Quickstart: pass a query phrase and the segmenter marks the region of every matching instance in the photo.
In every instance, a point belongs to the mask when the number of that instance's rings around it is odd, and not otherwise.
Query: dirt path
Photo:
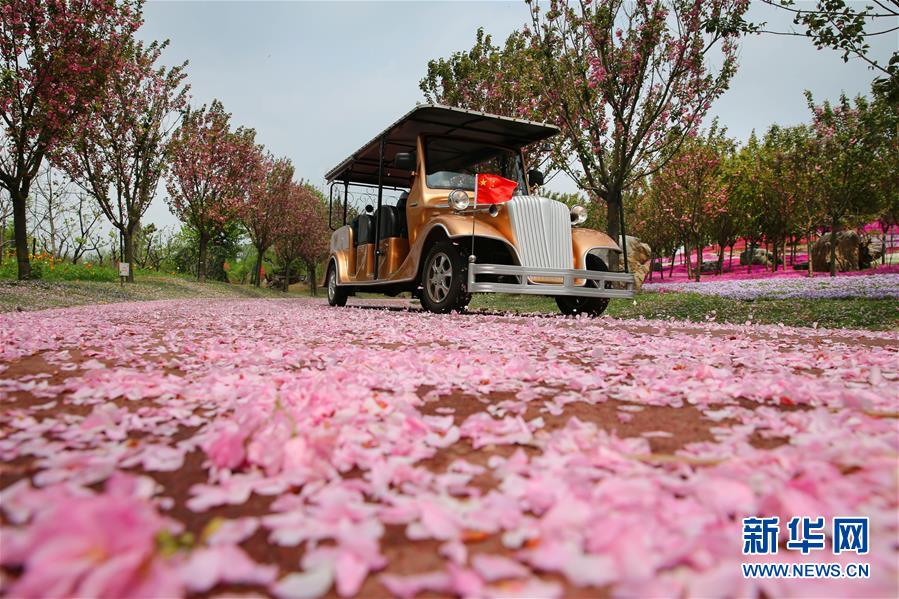
[[[107,541],[64,526],[45,530],[71,502],[119,498],[121,493],[166,520],[134,531],[154,540],[128,578],[193,595],[246,592],[288,596],[342,595],[605,596],[621,592],[641,595],[776,594],[896,596],[899,336],[889,333],[839,333],[806,329],[483,315],[436,316],[408,310],[401,299],[387,306],[329,309],[319,301],[180,301],[88,307],[0,316],[0,498],[3,525],[27,540],[4,565],[2,587],[8,593],[41,587],[39,547],[59,536],[105,551]],[[740,578],[741,518],[758,515],[797,516],[870,516],[872,577],[810,586],[799,581],[747,581]],[[86,574],[76,568],[57,593],[84,594]],[[809,561],[841,560],[828,551],[808,556]]]

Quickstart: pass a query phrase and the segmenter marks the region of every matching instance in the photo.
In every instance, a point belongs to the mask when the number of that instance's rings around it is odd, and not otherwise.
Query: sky
[[[477,29],[480,25],[499,42],[529,19],[524,1],[498,0],[487,2],[468,1],[444,2],[416,1],[392,2],[299,2],[149,1],[144,8],[145,23],[137,35],[144,40],[171,40],[162,60],[169,65],[186,61],[193,104],[198,106],[219,98],[232,116],[232,123],[254,128],[260,141],[276,156],[289,156],[296,168],[296,176],[320,185],[327,171],[424,98],[417,84],[425,73],[428,60],[472,47]],[[839,53],[828,49],[818,51],[806,37],[764,35],[747,37],[741,44],[739,69],[726,93],[714,104],[711,113],[738,140],[744,141],[753,130],[762,132],[772,124],[793,125],[807,121],[809,113],[803,91],[810,90],[817,100],[837,98],[842,91],[850,95],[867,93],[875,74],[857,59],[844,64]],[[787,31],[793,28],[789,14],[754,0],[747,18],[768,23],[768,29]],[[144,219],[162,226],[175,226],[178,221],[167,211],[163,187]],[[872,57],[882,60],[899,47],[899,32],[877,38],[872,44]],[[559,191],[575,191],[573,183],[559,176],[549,186]]]

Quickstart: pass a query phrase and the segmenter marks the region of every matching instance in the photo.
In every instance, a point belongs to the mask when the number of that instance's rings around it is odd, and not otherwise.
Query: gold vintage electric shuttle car
[[[586,218],[586,210],[532,194],[532,188],[543,183],[543,174],[536,170],[526,171],[521,148],[559,133],[555,126],[437,105],[419,105],[325,175],[330,185],[329,219],[333,230],[326,276],[329,304],[343,307],[348,296],[360,291],[393,295],[410,290],[430,312],[445,312],[464,309],[473,293],[537,294],[554,297],[563,314],[602,314],[610,298],[633,297],[634,280],[631,274],[607,272],[608,253],[622,251],[606,233],[579,227]],[[510,202],[475,206],[475,174],[492,173],[519,183]],[[368,199],[367,206],[356,214],[350,200]]]

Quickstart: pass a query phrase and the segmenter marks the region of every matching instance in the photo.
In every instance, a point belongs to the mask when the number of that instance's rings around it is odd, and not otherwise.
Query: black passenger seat
[[[397,208],[393,206],[382,206],[379,210],[379,219],[380,239],[385,239],[399,236],[399,232]]]
[[[404,190],[400,196],[396,204],[397,218],[397,236],[402,237],[408,237],[407,218],[406,209],[409,192]]]
[[[374,243],[374,225],[373,218],[367,214],[363,214],[354,219],[352,225],[354,236],[354,245]]]

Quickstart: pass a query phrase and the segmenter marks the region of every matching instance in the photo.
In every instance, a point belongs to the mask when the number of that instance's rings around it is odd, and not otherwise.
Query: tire
[[[349,293],[345,287],[341,287],[337,285],[337,268],[334,262],[330,262],[326,281],[328,301],[329,305],[333,307],[342,307],[346,305]]]
[[[446,313],[456,310],[463,310],[470,300],[470,295],[466,293],[464,281],[466,272],[465,263],[456,247],[450,241],[442,241],[435,244],[428,253],[422,270],[420,300],[423,307],[431,313]]]
[[[593,317],[597,317],[603,314],[609,304],[610,298],[583,297],[569,296],[556,296],[555,299],[560,312],[565,315],[574,315],[583,314]],[[608,268],[604,261],[599,257],[587,254],[587,269],[605,272],[608,272]],[[588,281],[587,285],[595,287],[597,282],[592,281]]]

